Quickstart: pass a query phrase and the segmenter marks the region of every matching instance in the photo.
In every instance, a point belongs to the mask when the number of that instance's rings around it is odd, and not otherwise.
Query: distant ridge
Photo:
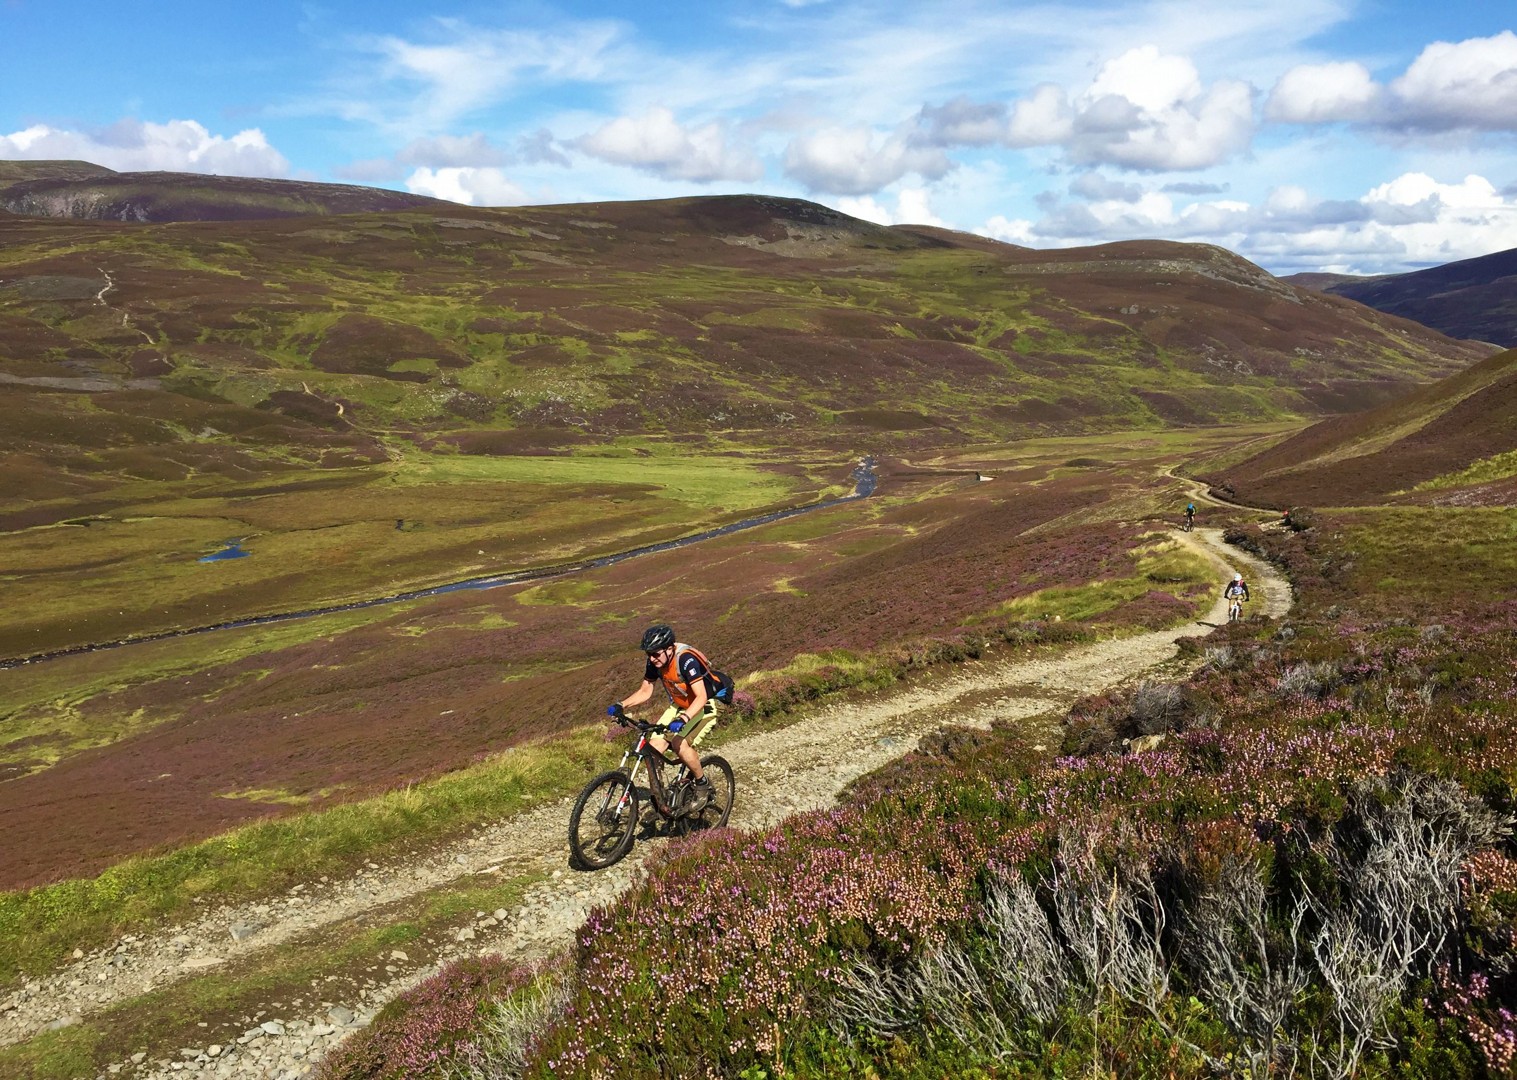
[[[1517,249],[1512,249],[1404,274],[1370,277],[1324,274],[1297,274],[1281,280],[1358,301],[1383,312],[1411,319],[1456,338],[1488,342],[1507,348],[1517,347]]]
[[[86,162],[68,161],[0,162],[0,208],[15,214],[38,217],[147,222],[228,221],[441,208],[455,204],[415,194],[361,186],[172,172],[117,172]]]

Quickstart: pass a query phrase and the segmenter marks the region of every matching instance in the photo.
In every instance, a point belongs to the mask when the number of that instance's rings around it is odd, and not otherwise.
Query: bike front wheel
[[[724,827],[728,822],[735,799],[735,777],[730,764],[720,756],[710,755],[701,758],[703,773],[712,786],[711,800],[701,811],[676,818],[675,823],[678,833],[684,834]]]
[[[620,770],[613,770],[597,777],[589,782],[578,798],[570,815],[568,837],[573,858],[578,865],[588,869],[598,869],[610,866],[625,856],[632,846],[640,809],[636,790],[629,776]]]

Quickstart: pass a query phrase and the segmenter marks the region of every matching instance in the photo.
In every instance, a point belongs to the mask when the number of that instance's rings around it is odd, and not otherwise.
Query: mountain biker
[[[690,645],[676,641],[673,629],[666,624],[654,624],[644,634],[639,645],[648,658],[641,686],[626,698],[608,707],[607,714],[619,718],[622,711],[645,703],[653,696],[655,685],[661,684],[671,704],[657,722],[667,728],[669,739],[659,735],[649,740],[661,751],[671,746],[695,779],[694,798],[687,812],[697,813],[709,804],[712,794],[710,782],[705,776],[694,743],[715,718],[715,702],[710,695],[708,680],[712,670],[702,654]]]
[[[1248,586],[1241,573],[1235,573],[1233,578],[1224,589],[1224,597],[1231,601],[1230,607],[1237,605],[1241,617],[1241,603],[1250,599]]]
[[[1189,531],[1193,525],[1193,521],[1196,511],[1194,502],[1189,502],[1186,507],[1184,512],[1186,523],[1186,530]]]

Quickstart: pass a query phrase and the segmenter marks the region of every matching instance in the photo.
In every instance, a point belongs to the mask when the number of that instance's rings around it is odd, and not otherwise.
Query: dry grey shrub
[[[1062,829],[1050,884],[1060,938],[1080,977],[1078,982],[1093,998],[1111,994],[1155,1008],[1168,992],[1168,966],[1160,948],[1167,916],[1146,858],[1136,857],[1121,860],[1114,866],[1103,866],[1096,849],[1106,838],[1098,832],[1079,833],[1073,828]]]
[[[1314,663],[1308,662],[1298,663],[1287,670],[1278,678],[1276,690],[1277,696],[1284,697],[1292,696],[1322,698],[1342,683],[1342,676],[1334,663],[1323,661]]]
[[[1201,891],[1186,912],[1179,953],[1199,993],[1240,1043],[1241,1051],[1235,1059],[1235,1073],[1251,1077],[1269,1076],[1280,1066],[1288,1073],[1296,1058],[1294,1043],[1284,1036],[1294,1003],[1310,981],[1301,946],[1306,907],[1304,900],[1295,905],[1284,928],[1271,925],[1264,869],[1253,861],[1234,858],[1225,861],[1215,881]]]
[[[1231,646],[1224,646],[1207,647],[1204,652],[1201,667],[1202,671],[1208,673],[1220,673],[1232,670],[1239,665],[1240,659]]]
[[[1013,1044],[1002,1015],[1009,1012],[997,995],[995,982],[958,943],[949,940],[923,951],[916,959],[896,971],[864,957],[856,958],[835,977],[840,991],[834,996],[828,1024],[841,1039],[850,1040],[854,1031],[864,1030],[876,1035],[888,1035],[911,1030],[922,1031],[930,1042],[956,1044],[1000,1055]]]
[[[861,1029],[877,1034],[915,1033],[1005,1056],[1015,1052],[1015,1034],[1031,1022],[1048,1025],[1065,1005],[1083,1009],[1095,1023],[1103,1001],[1118,999],[1137,1006],[1215,1071],[1242,1077],[1287,1076],[1351,1078],[1369,1047],[1387,1045],[1383,1019],[1416,977],[1432,970],[1461,919],[1459,869],[1470,854],[1500,841],[1512,827],[1449,779],[1363,780],[1350,794],[1350,810],[1336,829],[1309,846],[1332,872],[1333,887],[1318,893],[1306,890],[1280,914],[1260,864],[1240,858],[1225,862],[1216,877],[1188,894],[1161,890],[1147,859],[1130,854],[1141,848],[1120,826],[1070,825],[1061,830],[1052,872],[1036,889],[1011,874],[990,887],[978,919],[978,951],[952,942],[927,951],[898,971],[859,958],[844,972],[830,1012],[833,1029],[845,1040]],[[1237,1043],[1227,1060],[1215,1059],[1171,1029],[1164,1008],[1175,966],[1183,970],[1196,996],[1225,1024]],[[1313,981],[1332,991],[1333,1006],[1327,1031],[1296,1009]],[[1166,929],[1178,926],[1166,948]]]
[[[1362,780],[1351,794],[1349,824],[1315,846],[1339,882],[1335,899],[1308,893],[1304,899],[1321,926],[1312,947],[1318,970],[1333,994],[1337,1044],[1318,1038],[1313,1045],[1336,1047],[1326,1063],[1331,1076],[1351,1076],[1367,1047],[1387,1044],[1381,1025],[1387,1009],[1401,998],[1414,976],[1428,973],[1460,920],[1459,868],[1471,854],[1504,838],[1513,822],[1494,814],[1453,780],[1418,777],[1406,780],[1398,791],[1384,778]]]
[[[532,1038],[548,1028],[555,1017],[559,1016],[568,1005],[573,989],[572,979],[547,974],[518,992],[491,1004],[473,1034],[474,1049],[468,1061],[450,1059],[446,1074],[448,1080],[520,1080],[531,1062]]]
[[[984,911],[984,921],[989,934],[992,956],[1005,991],[1025,1014],[1040,1022],[1050,1022],[1069,993],[1069,981],[1059,940],[1032,887],[1017,876],[996,879],[989,888]]]
[[[1185,702],[1182,687],[1173,683],[1154,683],[1145,681],[1138,686],[1133,694],[1127,710],[1127,725],[1142,735],[1158,734],[1173,730],[1176,722],[1183,712]]]

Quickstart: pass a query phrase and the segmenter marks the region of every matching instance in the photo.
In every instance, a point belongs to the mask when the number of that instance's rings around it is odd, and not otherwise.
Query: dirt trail
[[[360,915],[402,923],[413,906],[406,901],[469,876],[541,874],[517,907],[462,920],[444,941],[409,945],[366,980],[322,985],[304,1006],[272,1002],[235,1025],[221,1022],[206,1032],[204,1046],[184,1048],[179,1061],[129,1060],[136,1047],[121,1047],[116,1075],[298,1078],[350,1030],[366,1022],[383,1003],[456,957],[496,951],[516,960],[547,956],[568,943],[590,908],[610,901],[632,882],[652,844],[639,844],[624,862],[608,870],[586,874],[568,868],[566,800],[535,809],[412,862],[364,870],[348,880],[310,883],[270,902],[214,908],[196,921],[140,938],[128,936],[22,988],[0,1003],[0,1046],[27,1038],[46,1026],[66,1024],[182,979],[266,956],[283,945],[319,938],[323,929]],[[805,723],[724,743],[721,750],[740,778],[733,826],[763,828],[793,813],[829,806],[847,783],[913,748],[918,738],[950,722],[984,727],[994,719],[1040,719],[1049,740],[1057,739],[1058,712],[1075,698],[1133,680],[1176,656],[1176,638],[1205,634],[1226,616],[1221,596],[1204,620],[1173,629],[1095,643],[1046,660],[988,659],[958,666],[923,685],[864,701],[823,706]],[[1217,567],[1218,586],[1238,568],[1255,584],[1248,612],[1281,617],[1291,606],[1290,586],[1265,563],[1222,545],[1216,529],[1171,535],[1206,555]],[[762,802],[743,796],[762,790]]]

